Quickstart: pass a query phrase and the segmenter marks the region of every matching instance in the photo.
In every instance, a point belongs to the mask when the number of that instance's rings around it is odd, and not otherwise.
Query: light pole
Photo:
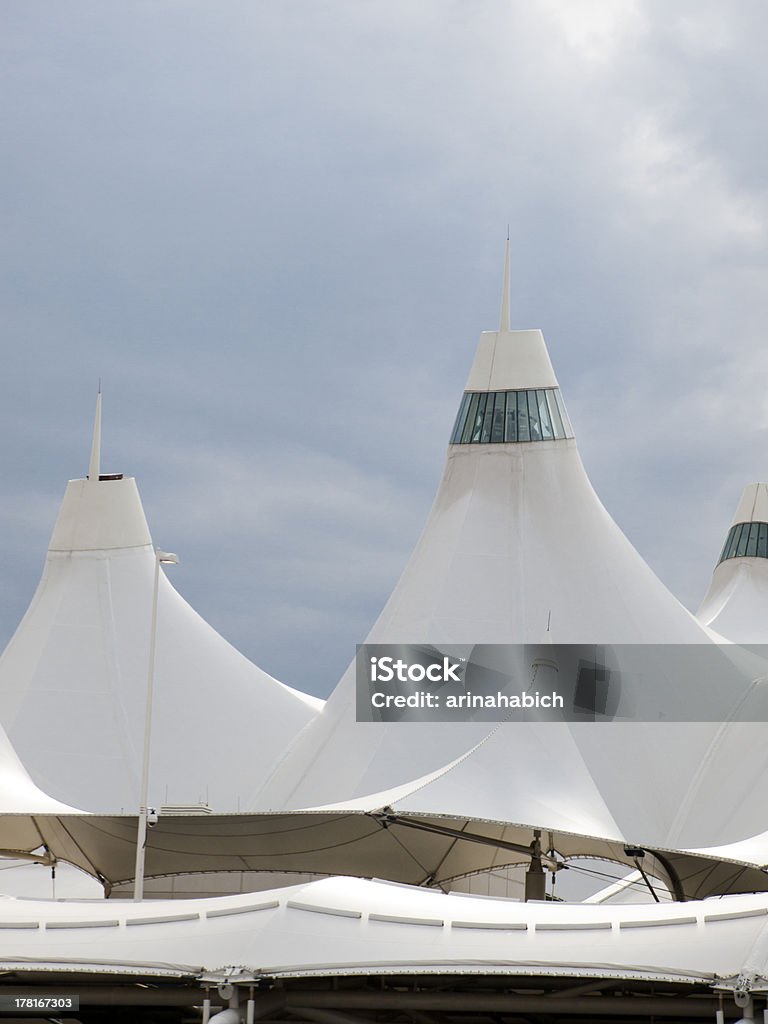
[[[143,899],[146,837],[147,833],[149,772],[154,674],[157,631],[157,612],[160,568],[161,564],[178,564],[179,560],[176,554],[164,552],[157,547],[155,554],[154,577],[151,618],[144,737],[143,757],[139,814],[137,836],[134,894],[134,900],[139,901]]]

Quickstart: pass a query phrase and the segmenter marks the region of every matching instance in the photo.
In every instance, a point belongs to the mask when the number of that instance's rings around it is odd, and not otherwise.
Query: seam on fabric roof
[[[499,331],[495,332],[495,336],[492,349],[492,355],[490,365],[488,384],[488,391],[492,391],[492,384],[495,366],[495,363],[497,348],[499,341],[499,337],[502,332],[500,329]]]
[[[742,966],[740,974],[747,975],[751,973],[765,975],[766,960],[768,956],[768,923],[761,928],[756,937]]]
[[[452,459],[466,457],[465,452],[453,450],[460,447],[451,445],[449,440],[443,474],[425,523],[405,564],[390,596],[369,633],[368,639],[385,612],[389,609],[389,619],[399,613],[402,604],[401,585],[409,567],[421,549],[423,541],[429,535],[439,503],[443,487],[453,474]],[[451,564],[446,559],[442,572],[441,583],[443,584],[451,577]],[[463,505],[463,513],[461,521],[461,530],[463,531],[468,513],[468,500]],[[339,716],[329,737],[341,727],[342,721]],[[348,707],[354,703],[353,690],[348,697]]]
[[[86,852],[79,841],[75,838],[70,829],[64,822],[61,817],[56,817],[55,826],[61,829],[65,834],[67,838],[73,845],[82,859],[79,863],[72,860],[71,855],[61,858],[84,869],[87,867],[94,878],[104,881],[104,877],[98,869],[92,859]],[[58,846],[58,842],[49,841],[44,835],[35,817],[34,822],[42,841],[49,849],[53,849]],[[85,821],[87,816],[80,820]]]
[[[458,767],[481,747],[493,738],[502,726],[510,722],[515,717],[514,709],[509,711],[505,718],[495,723],[492,729],[472,747],[461,756],[430,775],[427,779],[413,789],[402,795],[397,802],[408,799],[420,791],[441,779]],[[530,685],[534,684],[538,668],[538,664],[534,669]]]
[[[105,658],[108,668],[108,691],[110,695],[111,714],[119,745],[129,777],[128,786],[138,795],[139,780],[140,750],[133,748],[132,732],[123,697],[124,691],[117,648],[117,632],[112,595],[112,578],[110,560],[108,556],[104,561],[104,579],[98,583],[98,599],[102,633],[108,644]]]
[[[294,856],[303,856],[307,854],[322,852],[339,849],[372,837],[378,833],[380,826],[368,832],[354,836],[342,842],[335,842],[329,841],[324,845],[303,848],[298,851],[294,851]],[[262,853],[255,851],[249,851],[243,856],[238,853],[232,853],[228,855],[242,861],[246,870],[260,870],[249,867],[248,862],[263,857],[273,857],[275,852],[269,851]],[[184,854],[189,852],[187,848],[183,846],[178,849],[164,842],[162,853],[175,853]],[[233,833],[225,834],[219,833],[214,837],[219,840],[231,840],[238,841],[243,838],[242,833]],[[220,856],[220,850],[206,855],[215,859]],[[160,872],[157,876],[178,874],[176,871]],[[186,871],[182,874],[196,873],[200,870],[204,871],[207,869],[197,869],[191,872]],[[188,833],[176,833],[180,836],[188,836]],[[166,837],[166,833],[161,833],[162,838]],[[202,852],[196,855],[202,857]]]
[[[438,862],[435,867],[432,873],[432,877],[440,886],[442,891],[446,891],[438,880],[437,882],[438,875],[446,862],[453,852],[459,841],[459,838],[454,838],[446,850],[443,856],[439,858]]]
[[[402,843],[398,836],[392,831],[391,827],[385,829],[381,826],[382,830],[386,832],[414,862],[422,872],[424,879],[434,878],[434,873],[427,869],[410,849]],[[442,893],[446,891],[440,886]]]
[[[732,707],[727,719],[719,723],[717,730],[699,763],[686,791],[678,806],[674,819],[668,831],[666,841],[667,847],[675,847],[693,803],[699,795],[707,773],[726,736],[728,729],[733,723],[741,708],[746,705],[762,681],[762,677],[752,681],[747,689]]]

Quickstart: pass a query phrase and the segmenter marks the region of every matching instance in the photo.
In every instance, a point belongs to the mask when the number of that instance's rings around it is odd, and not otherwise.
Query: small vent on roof
[[[122,472],[117,474],[100,474],[98,478],[100,482],[101,481],[105,481],[120,480],[124,478]]]

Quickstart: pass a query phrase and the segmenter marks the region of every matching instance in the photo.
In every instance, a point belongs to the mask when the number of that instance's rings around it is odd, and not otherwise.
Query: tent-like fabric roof
[[[604,510],[588,481],[573,440],[565,439],[526,444],[451,445],[441,485],[421,539],[389,601],[367,639],[368,643],[539,643],[550,621],[556,643],[710,643],[711,637],[663,587]],[[408,781],[463,753],[487,733],[483,725],[388,725],[355,722],[355,672],[352,664],[317,718],[303,734],[255,800],[260,808],[299,807],[362,795]],[[515,332],[499,337],[498,344],[515,345]]]
[[[35,785],[21,762],[5,732],[0,727],[0,791],[2,798],[0,813],[15,814],[21,813],[36,814],[59,814],[76,813],[76,808],[50,797]],[[4,841],[0,839],[0,847],[4,846]]]
[[[532,831],[542,829],[553,866],[559,857],[602,856],[634,863],[623,851],[627,842],[653,852],[682,895],[699,895],[764,884],[760,861],[720,851],[726,865],[714,866],[706,848],[741,842],[761,833],[768,812],[767,755],[755,722],[523,723],[356,723],[353,667],[316,718],[309,701],[259,671],[202,622],[161,575],[153,779],[177,803],[191,803],[208,787],[219,807],[234,803],[242,777],[264,777],[286,745],[288,754],[259,792],[257,816],[163,816],[148,840],[148,878],[181,872],[253,870],[378,874],[397,880],[442,884],[464,874],[528,860]],[[452,437],[445,471],[427,526],[392,596],[370,634],[371,642],[537,643],[550,622],[558,643],[703,645],[732,662],[710,633],[666,591],[600,504],[584,471],[541,332],[508,330],[484,333]],[[113,809],[135,803],[154,554],[134,480],[100,476],[94,454],[88,479],[69,483],[37,595],[0,663],[0,706],[32,766],[54,792],[67,781],[89,807]],[[37,816],[30,826],[54,852],[114,883],[126,883],[133,869],[134,818]],[[36,698],[42,692],[50,709],[40,722]],[[207,739],[190,748],[203,722]],[[745,770],[728,771],[737,755]],[[760,687],[747,696],[761,706]]]
[[[58,815],[82,815],[77,809],[47,795],[33,782],[19,758],[4,730],[0,726],[0,857],[22,858],[50,862],[58,858],[70,860],[93,875],[96,871],[88,856],[76,844],[69,841],[59,824]],[[35,815],[48,816],[44,832],[37,825]],[[49,839],[56,852],[45,849]]]
[[[137,968],[224,979],[224,965],[239,965],[228,973],[254,983],[260,978],[408,974],[562,974],[583,972],[592,977],[620,977],[716,983],[747,972],[753,985],[768,979],[765,944],[768,901],[764,894],[680,905],[602,907],[489,900],[350,878],[332,878],[246,896],[152,904],[89,902],[78,905],[48,901],[0,900],[0,963],[18,972],[44,967],[75,973],[100,968],[105,975],[135,972]]]
[[[163,817],[148,833],[146,852],[146,878],[161,879],[186,874],[261,872],[379,877],[391,881],[435,888],[448,888],[454,879],[511,865],[528,865],[535,828],[541,827],[545,865],[551,868],[581,857],[614,861],[635,868],[634,856],[623,837],[585,836],[547,828],[540,823],[511,823],[442,814],[418,814],[395,806],[374,811],[343,809],[300,812],[220,815],[174,815]],[[0,825],[5,831],[21,826],[31,838],[38,835],[54,855],[78,865],[121,893],[131,891],[135,864],[136,816],[39,815],[32,818],[3,816]],[[687,852],[648,846],[643,861],[646,872],[662,879],[677,899],[768,890],[768,877],[760,865],[727,850]],[[152,887],[155,894],[163,892],[161,885]]]
[[[601,504],[585,473],[541,332],[506,330],[502,315],[502,330],[483,333],[450,443],[445,469],[428,521],[407,566],[366,641],[373,644],[539,644],[549,625],[555,644],[701,645],[716,651],[722,639],[691,616],[654,575]],[[749,721],[697,721],[705,688],[698,677],[674,694],[685,721],[615,722],[608,727],[587,723],[501,724],[491,740],[487,723],[357,722],[354,663],[315,720],[297,738],[254,802],[260,810],[332,805],[359,799],[376,803],[376,794],[440,771],[428,786],[415,785],[405,804],[409,810],[551,824],[590,836],[600,821],[602,835],[614,829],[636,841],[678,849],[734,842],[762,832],[768,815],[767,761],[761,726]],[[761,687],[749,691],[756,708],[765,703]],[[744,771],[732,772],[733,759],[744,759]],[[444,773],[442,768],[457,758],[461,762]]]
[[[70,481],[52,536],[40,584],[21,623],[0,660],[0,719],[37,784],[66,802],[95,811],[132,811],[138,808],[155,554],[135,480],[98,474],[98,458],[93,456],[90,478]],[[235,809],[254,778],[265,777],[284,748],[316,712],[321,702],[282,685],[235,650],[186,603],[161,572],[158,602],[150,800],[154,803],[196,804],[206,802],[217,809]],[[98,450],[100,402],[93,449]]]

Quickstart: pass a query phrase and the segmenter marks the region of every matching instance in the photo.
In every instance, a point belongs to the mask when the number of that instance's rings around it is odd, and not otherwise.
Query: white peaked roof
[[[711,635],[662,585],[604,508],[586,476],[572,432],[566,427],[557,438],[497,443],[472,443],[471,430],[457,433],[449,447],[446,464],[426,526],[399,581],[367,639],[371,643],[464,644],[538,644],[550,621],[557,644],[711,644]],[[493,819],[547,827],[547,817],[581,819],[582,833],[617,822],[622,834],[664,843],[671,831],[681,840],[682,805],[702,761],[719,741],[715,725],[669,727],[669,750],[649,768],[647,750],[665,748],[657,727],[581,725],[503,724],[490,740],[431,785],[416,790],[420,811],[451,814],[456,806]],[[490,727],[479,724],[361,723],[355,721],[355,672],[352,664],[315,720],[299,737],[256,800],[260,808],[308,807],[361,798],[376,807],[381,793],[442,768],[483,740]],[[558,388],[542,332],[501,330],[482,334],[466,392],[479,393]],[[670,780],[662,757],[679,757],[679,729],[686,730],[683,774]],[[716,823],[711,828],[691,831],[691,845],[719,841]],[[746,823],[736,839],[750,834],[750,823]]]
[[[0,660],[0,719],[37,784],[61,799],[93,811],[134,811],[138,805],[147,681],[155,553],[135,481],[121,476],[99,476],[100,395],[89,478],[70,481],[55,525],[39,586],[23,619]],[[209,804],[219,810],[234,810],[255,775],[264,777],[294,735],[313,717],[320,702],[282,685],[236,651],[183,600],[161,571],[158,603],[150,791],[150,803]]]
[[[709,589],[697,614],[700,621],[735,643],[768,644],[768,483],[753,483],[745,488],[732,521],[720,559],[714,570]]]

